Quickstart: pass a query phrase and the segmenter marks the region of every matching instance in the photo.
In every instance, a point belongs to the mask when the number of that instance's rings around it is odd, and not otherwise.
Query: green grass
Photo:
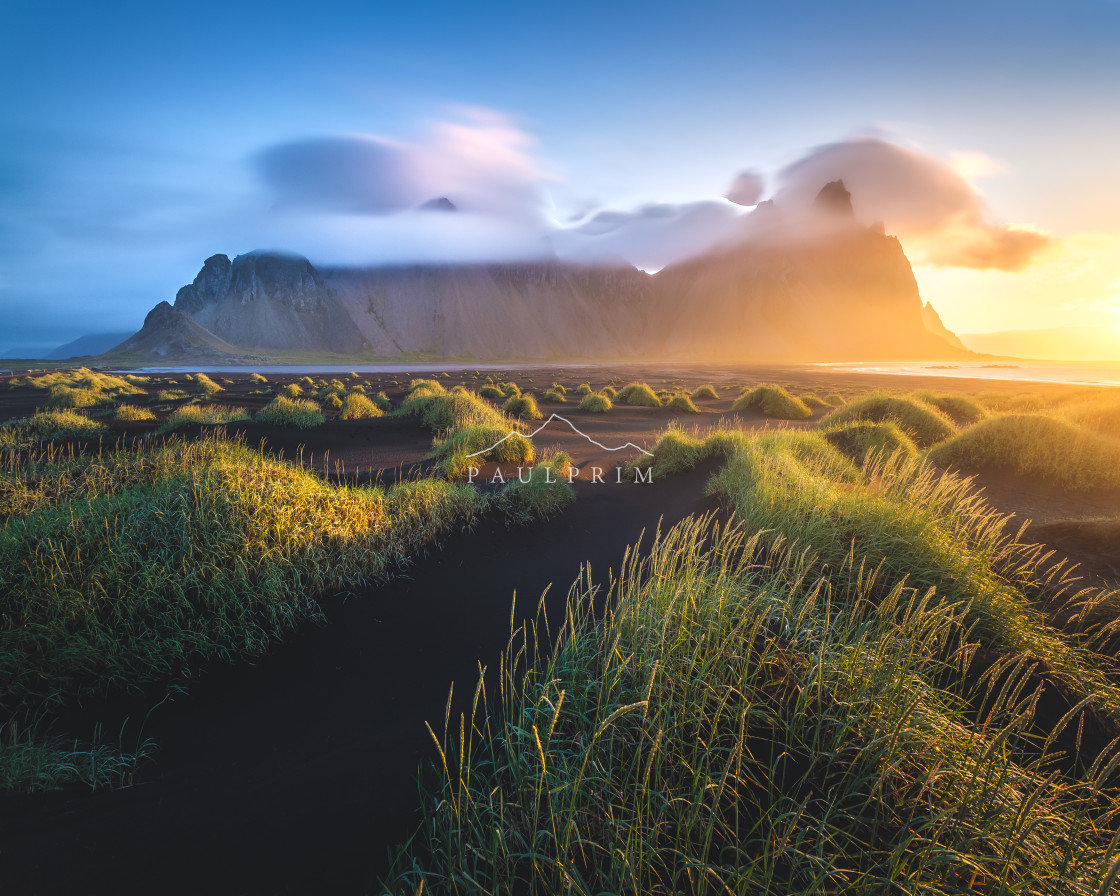
[[[508,525],[524,525],[537,520],[547,520],[557,515],[576,500],[575,492],[568,479],[572,458],[566,453],[560,452],[537,463],[521,477],[513,479],[500,493],[498,508],[505,517]]]
[[[575,390],[578,395],[586,396],[592,394],[594,390],[592,388],[589,383],[582,383]]]
[[[192,376],[196,386],[196,391],[201,394],[210,395],[223,391],[223,387],[215,382],[204,373],[198,373]]]
[[[339,411],[343,406],[343,399],[336,393],[332,392],[324,397],[321,403],[324,409]]]
[[[613,401],[617,398],[618,393],[616,389],[609,385],[607,385],[598,393]]]
[[[666,403],[668,407],[674,410],[695,414],[700,412],[687,393],[678,393],[671,396]]]
[[[133,405],[122,404],[117,406],[115,413],[115,419],[119,421],[135,422],[146,421],[151,421],[156,419],[156,415],[150,410]]]
[[[353,419],[370,419],[384,416],[384,410],[376,403],[362,393],[354,393],[349,395],[341,402],[340,419],[346,420]]]
[[[452,430],[446,438],[437,439],[429,456],[437,461],[435,471],[440,475],[450,478],[464,478],[472,466],[476,468],[488,461],[514,465],[532,464],[534,457],[532,441],[521,434],[499,425],[477,424]],[[495,446],[492,450],[486,451],[490,446]]]
[[[1120,442],[1074,425],[1056,417],[1038,414],[1013,414],[990,417],[952,439],[944,442],[931,451],[930,458],[936,464],[966,471],[999,470],[1032,477],[1063,488],[1085,492],[1120,489]]]
[[[987,410],[978,402],[969,396],[957,394],[938,394],[927,391],[914,393],[914,397],[939,410],[959,426],[969,426],[989,416]]]
[[[509,398],[501,408],[504,413],[512,417],[523,420],[536,420],[543,419],[543,415],[539,409],[533,396],[528,393],[516,395]]]
[[[224,425],[228,423],[250,419],[250,415],[245,408],[220,405],[210,405],[193,404],[180,407],[172,411],[167,420],[157,431],[164,433],[172,431],[182,426],[194,424],[205,425]]]
[[[177,440],[90,456],[63,453],[10,456],[2,473],[3,482],[38,491],[0,531],[0,724],[17,733],[59,703],[66,704],[91,691],[134,689],[148,683],[191,677],[207,662],[256,656],[302,621],[320,615],[317,596],[379,580],[431,540],[469,524],[487,503],[475,489],[429,479],[399,484],[389,489],[342,486],[218,436],[185,442]],[[26,749],[0,754],[15,764],[26,761]]]
[[[264,384],[268,382],[267,378],[262,375],[258,373],[254,373],[249,376],[248,381],[253,384]]]
[[[613,405],[611,399],[604,393],[594,393],[584,397],[578,406],[579,410],[588,411],[594,413],[604,413],[612,410]]]
[[[114,397],[110,394],[87,388],[76,388],[63,385],[59,385],[51,388],[49,397],[45,403],[47,407],[56,408],[86,408],[114,402]]]
[[[173,389],[169,390],[158,390],[155,397],[156,403],[166,403],[178,401],[186,398],[186,394],[180,390]]]
[[[593,617],[597,587],[586,577],[574,583],[564,624],[552,637],[543,618],[514,632],[497,673],[499,687],[480,679],[468,712],[432,732],[435,783],[424,793],[422,826],[398,857],[385,890],[394,894],[735,894],[1024,893],[1053,895],[1109,893],[1117,862],[1115,769],[1107,764],[1065,773],[1055,767],[1055,748],[1029,731],[1033,704],[1023,691],[1029,669],[1004,666],[1004,681],[966,674],[975,651],[958,643],[966,609],[932,600],[930,594],[845,557],[822,579],[820,561],[811,551],[692,520],[657,538],[647,559],[631,552],[606,599],[606,618]]]
[[[951,438],[957,434],[957,428],[943,412],[925,402],[912,398],[877,394],[853,401],[826,416],[821,422],[822,426],[831,426],[861,420],[879,423],[893,420],[921,448],[925,449]]]
[[[296,383],[292,383],[284,386],[281,390],[281,394],[285,397],[291,399],[297,399],[301,397],[305,394],[303,389]]]
[[[693,400],[715,400],[719,398],[718,392],[710,383],[699,387],[692,392],[691,396]]]
[[[566,393],[550,389],[542,393],[542,400],[552,403],[566,403]]]
[[[1104,435],[1120,439],[1120,399],[1113,394],[1103,394],[1097,393],[1091,397],[1070,403],[1058,410],[1058,414],[1071,422]]]
[[[627,385],[618,392],[616,397],[612,396],[612,400],[616,403],[646,407],[658,407],[662,406],[662,401],[648,384],[635,382]]]
[[[30,447],[40,441],[96,438],[108,432],[105,426],[74,410],[38,410],[32,417],[0,424],[0,449],[13,449]]]
[[[479,395],[484,398],[494,401],[504,401],[507,397],[504,391],[496,386],[491,385],[487,385],[479,389]]]
[[[901,451],[908,455],[917,455],[918,448],[910,437],[893,421],[878,423],[859,420],[855,420],[822,428],[821,432],[829,442],[855,463],[861,463],[869,451],[888,455],[896,451]]]
[[[551,387],[551,390],[558,393],[562,395],[566,395],[567,391],[566,387],[560,383],[554,382]]]
[[[415,380],[396,413],[405,416],[419,416],[426,427],[436,431],[438,436],[453,429],[477,425],[492,425],[502,427],[507,431],[518,428],[515,421],[476,394],[462,388],[446,391],[439,383],[429,380]]]
[[[304,429],[321,425],[326,419],[316,402],[305,399],[290,399],[284,396],[277,396],[256,414],[257,422],[286,426],[293,426]]]
[[[732,407],[732,411],[740,411],[757,408],[765,415],[785,420],[796,420],[807,419],[812,416],[812,411],[798,398],[790,394],[785,388],[775,385],[762,384],[752,389],[747,389],[737,398]]]
[[[95,737],[94,742],[88,743],[40,732],[35,725],[24,727],[16,720],[11,720],[0,728],[0,791],[31,791],[54,790],[66,785],[82,785],[93,790],[131,785],[137,767],[152,757],[156,744],[149,738],[134,745],[130,752],[111,745]]]
[[[846,403],[844,397],[837,393],[833,392],[824,396],[824,401],[831,407],[841,407]]]
[[[807,393],[800,396],[800,400],[810,409],[831,409],[832,405],[814,393]]]

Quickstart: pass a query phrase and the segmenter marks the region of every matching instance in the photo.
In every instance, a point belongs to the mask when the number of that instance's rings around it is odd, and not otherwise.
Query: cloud
[[[763,198],[764,182],[762,177],[754,171],[744,171],[737,175],[725,194],[725,198],[736,204],[744,206],[754,206]]]
[[[726,200],[708,200],[681,204],[658,203],[646,205],[633,210],[606,210],[596,213],[575,226],[556,230],[551,237],[557,256],[574,261],[626,261],[644,270],[653,271],[703,253],[730,236],[743,212],[738,206]]]
[[[446,197],[461,211],[513,219],[533,219],[541,217],[543,205],[541,186],[550,176],[532,159],[533,139],[497,112],[474,108],[461,111],[463,121],[431,122],[419,140],[411,142],[395,141],[374,134],[309,138],[268,146],[253,157],[252,164],[279,211],[368,215],[383,215],[413,209],[437,197]]]
[[[779,173],[780,188],[774,200],[780,208],[808,208],[823,184],[841,178],[851,193],[856,217],[866,222],[883,221],[888,231],[898,235],[915,261],[933,265],[1018,271],[1032,263],[1054,240],[1046,234],[990,221],[987,207],[975,188],[949,165],[923,153],[881,139],[861,138],[820,146]]]

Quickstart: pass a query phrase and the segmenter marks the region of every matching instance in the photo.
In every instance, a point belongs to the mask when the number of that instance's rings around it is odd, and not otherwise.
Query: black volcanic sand
[[[584,560],[602,583],[630,545],[664,518],[666,525],[714,506],[702,490],[715,465],[650,485],[591,485],[591,466],[609,471],[637,454],[594,447],[559,419],[534,439],[539,451],[566,450],[581,470],[577,502],[553,521],[518,530],[493,519],[416,562],[406,577],[350,597],[323,600],[330,625],[302,629],[254,665],[210,666],[184,695],[149,694],[89,704],[64,718],[67,732],[87,738],[100,720],[111,740],[126,717],[126,748],[140,729],[160,745],[156,761],[145,765],[131,788],[92,794],[75,790],[31,795],[0,794],[0,893],[360,893],[372,887],[390,845],[406,838],[416,826],[417,770],[436,757],[423,721],[440,731],[450,682],[463,700],[472,694],[479,662],[494,668],[508,636],[511,596],[517,591],[519,611],[531,612],[547,586],[549,611],[557,614]],[[665,425],[708,428],[725,416],[754,427],[802,426],[729,410],[742,385],[776,381],[797,394],[839,392],[849,397],[876,389],[1057,394],[1071,386],[864,374],[821,367],[618,366],[454,371],[448,378],[417,370],[336,378],[365,384],[399,402],[413,377],[432,377],[449,386],[511,380],[538,396],[557,379],[571,390],[567,403],[539,402],[545,415],[557,413],[608,448],[628,441],[649,449]],[[329,420],[320,427],[302,431],[246,422],[227,426],[250,445],[352,481],[392,481],[423,471],[432,436],[413,417],[354,421]],[[1086,517],[1115,515],[1116,496],[1078,497],[1021,478],[984,474],[976,479],[999,510],[1037,521],[1029,532],[1094,574],[1114,579],[1117,567],[1116,523],[1087,523]],[[621,406],[604,415],[578,411],[574,387],[585,381],[598,389],[609,382],[648,381],[655,389],[716,384],[720,399],[698,402],[701,414]],[[204,401],[259,409],[269,400],[244,372],[210,375],[226,389]],[[7,390],[0,379],[0,421],[28,416],[47,396],[24,386]],[[139,436],[159,424],[117,423],[103,416],[113,433],[102,445]],[[147,389],[194,388],[179,374],[155,376]],[[297,381],[302,374],[268,375],[270,388]],[[184,427],[181,437],[197,438],[200,427]],[[143,395],[124,401],[152,407]]]
[[[508,637],[512,595],[517,592],[519,614],[532,612],[547,587],[549,614],[558,619],[568,590],[586,560],[598,582],[605,582],[630,544],[689,515],[715,509],[703,490],[711,466],[651,485],[578,485],[578,501],[559,518],[524,529],[509,529],[498,519],[450,540],[443,550],[414,565],[407,577],[347,598],[324,601],[330,625],[301,630],[255,665],[211,669],[186,695],[170,698],[151,713],[144,731],[160,743],[157,761],[144,767],[134,786],[119,791],[0,795],[0,893],[262,893],[363,892],[374,884],[389,845],[407,838],[416,825],[417,769],[436,757],[424,721],[440,733],[450,682],[463,700],[472,694],[480,662],[494,669]],[[134,701],[137,718],[146,707]]]

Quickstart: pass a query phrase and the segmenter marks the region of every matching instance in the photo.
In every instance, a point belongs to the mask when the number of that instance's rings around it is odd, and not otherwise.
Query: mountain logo
[[[654,457],[653,453],[632,442],[628,442],[616,447],[607,446],[589,436],[578,428],[571,420],[553,412],[537,429],[524,436],[531,439],[542,431],[555,419],[567,424],[576,433],[592,444],[606,451],[620,451],[630,448],[635,449],[650,457]],[[515,435],[524,435],[516,431],[512,431],[492,445],[486,448],[465,456],[469,459],[487,454],[499,445]]]

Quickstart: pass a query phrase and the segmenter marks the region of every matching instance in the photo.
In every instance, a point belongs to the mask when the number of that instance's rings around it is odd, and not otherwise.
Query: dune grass
[[[223,425],[233,422],[251,419],[246,408],[214,405],[188,404],[173,410],[163,425],[159,428],[158,432],[167,433],[185,425],[195,424],[204,425]]]
[[[566,403],[566,393],[551,389],[542,393],[542,400],[552,403]]]
[[[1002,681],[968,674],[974,651],[959,641],[967,606],[935,601],[932,592],[872,571],[855,556],[845,555],[823,580],[819,557],[800,546],[692,520],[657,538],[647,559],[631,552],[606,598],[606,618],[595,618],[596,586],[585,577],[573,585],[563,626],[553,638],[544,617],[515,631],[498,670],[499,688],[481,678],[467,713],[444,719],[443,732],[431,731],[436,783],[424,795],[422,825],[407,848],[399,852],[386,891],[395,894],[541,894],[956,893],[1106,894],[1117,870],[1116,768],[1107,761],[1070,773],[1054,769],[1055,748],[1030,731],[1034,704],[1023,694],[1027,673],[1006,665]]]
[[[562,384],[558,382],[554,382],[551,386],[551,390],[556,392],[562,395],[566,395],[567,391],[566,387]]]
[[[656,393],[648,384],[641,382],[633,382],[619,390],[616,396],[612,396],[612,400],[616,403],[645,407],[659,407],[663,404]]]
[[[301,397],[305,394],[304,391],[298,383],[291,383],[284,386],[280,391],[283,396],[290,399],[297,399]]]
[[[831,409],[832,405],[814,393],[806,393],[800,396],[801,402],[811,409]]]
[[[501,408],[504,413],[514,418],[524,420],[537,420],[544,418],[532,394],[525,393],[510,397]]]
[[[479,389],[478,394],[482,397],[494,401],[504,401],[507,397],[504,391],[496,386],[492,385],[486,385]]]
[[[584,396],[592,394],[594,390],[592,388],[589,383],[582,383],[575,390],[578,395]]]
[[[181,390],[172,389],[166,390],[158,390],[155,397],[156,403],[168,403],[182,400],[186,397],[186,393]]]
[[[62,409],[38,411],[31,417],[0,424],[0,449],[14,449],[30,447],[39,441],[98,438],[107,432],[106,427],[75,410]]]
[[[156,415],[149,409],[127,404],[122,404],[117,406],[114,416],[116,420],[121,421],[132,422],[151,421],[156,419]]]
[[[578,406],[579,410],[595,413],[606,413],[613,409],[612,399],[604,393],[594,393],[585,396]]]
[[[846,402],[843,396],[838,393],[833,392],[824,396],[824,401],[831,407],[842,407]]]
[[[88,691],[134,689],[148,682],[180,679],[210,660],[230,660],[257,655],[300,621],[319,615],[317,596],[381,579],[430,540],[469,524],[486,503],[475,489],[429,479],[402,483],[390,489],[336,485],[313,473],[247,449],[242,443],[211,435],[188,443],[174,439],[92,456],[60,453],[8,457],[0,478],[39,492],[0,528],[0,722],[40,717],[56,702],[68,703]]]
[[[826,427],[861,420],[877,423],[893,421],[912,439],[919,448],[926,449],[950,438],[957,434],[957,428],[943,412],[925,402],[914,398],[875,394],[851,402],[823,418],[821,425]]]
[[[324,397],[321,403],[322,408],[329,410],[339,411],[343,406],[343,400],[337,393],[331,392]]]
[[[1048,483],[1076,491],[1120,490],[1120,442],[1074,425],[1054,416],[1039,414],[1011,414],[992,417],[979,423],[952,439],[940,444],[930,452],[930,459],[936,464],[965,471],[1000,470],[1020,475],[1036,477]]]
[[[665,404],[670,408],[675,410],[693,414],[701,413],[686,392],[673,394]]]
[[[429,457],[436,460],[435,472],[442,476],[455,479],[466,477],[471,466],[477,468],[484,462],[497,462],[502,464],[519,465],[531,464],[534,459],[534,449],[531,440],[507,427],[487,424],[476,424],[454,429],[444,438],[437,438]]]
[[[320,408],[314,401],[307,399],[290,399],[280,394],[273,399],[257,413],[255,419],[259,422],[283,426],[293,426],[304,429],[321,425],[326,419]]]
[[[524,472],[524,477],[513,478],[503,489],[498,498],[498,509],[505,517],[507,525],[524,525],[537,520],[548,520],[559,514],[576,499],[575,492],[568,479],[571,466],[571,458],[566,452],[560,452],[541,460]]]
[[[808,406],[798,398],[790,394],[784,387],[768,384],[762,384],[753,388],[745,389],[733,404],[732,411],[741,411],[757,408],[765,415],[785,420],[798,420],[807,419],[812,416],[812,412]]]
[[[370,419],[384,416],[384,410],[376,403],[362,393],[351,393],[341,403],[339,418],[344,420],[357,419]]]
[[[989,416],[987,410],[977,401],[967,395],[955,394],[940,394],[927,391],[915,392],[913,397],[939,410],[959,426],[969,426]]]
[[[1059,410],[1058,415],[1080,426],[1120,440],[1120,398],[1114,394],[1098,394],[1086,399],[1070,403]]]
[[[190,377],[194,382],[198,393],[206,395],[212,395],[224,390],[223,387],[214,381],[204,373],[198,373]]]
[[[44,405],[51,408],[69,408],[73,409],[94,407],[103,404],[111,404],[115,400],[113,394],[85,388],[77,388],[61,385],[50,388],[50,394]]]
[[[618,392],[613,386],[607,385],[598,393],[603,395],[613,402],[617,398]]]
[[[691,394],[692,400],[715,400],[719,398],[718,393],[710,383],[696,388]]]
[[[908,455],[916,455],[919,451],[913,440],[893,421],[878,423],[860,420],[855,420],[823,427],[821,431],[825,438],[851,460],[860,464],[869,451],[887,455],[899,450]]]
[[[248,380],[250,383],[259,385],[261,384],[265,384],[268,382],[267,378],[262,375],[258,373],[254,373],[249,376]]]
[[[142,394],[143,390],[138,388],[138,384],[127,378],[99,372],[83,367],[75,369],[60,369],[36,377],[30,376],[11,380],[11,386],[21,385],[44,390],[51,390],[58,387],[63,387],[129,395]]]

